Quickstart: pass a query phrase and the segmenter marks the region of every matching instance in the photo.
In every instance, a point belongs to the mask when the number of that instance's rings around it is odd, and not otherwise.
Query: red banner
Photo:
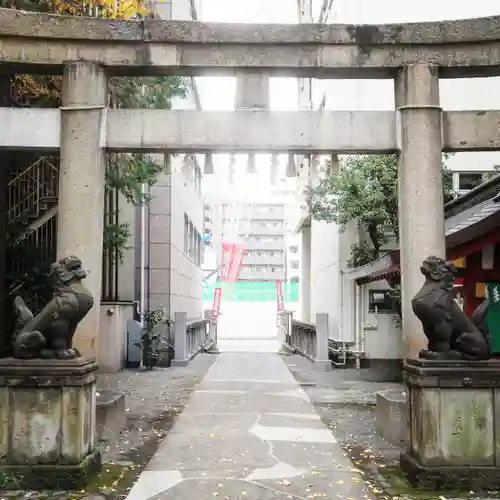
[[[282,280],[276,280],[276,284],[277,304],[277,309],[278,313],[284,311],[284,302],[283,295]]]
[[[222,251],[220,269],[220,281],[226,282],[230,271],[232,250],[233,245],[222,243]]]
[[[212,310],[212,320],[214,321],[218,319],[220,308],[221,299],[222,293],[222,289],[217,287],[214,291],[214,298]]]
[[[244,255],[243,247],[237,246],[236,244],[222,243],[222,252],[219,275],[219,280],[222,282],[232,282],[237,281]],[[216,321],[219,315],[222,292],[222,288],[216,288],[214,291],[214,298],[212,310],[212,320]]]
[[[229,272],[227,276],[227,281],[232,282],[237,281],[239,274],[242,261],[244,256],[244,252],[243,248],[236,245],[233,245],[231,256],[231,260]]]
[[[244,255],[244,251],[242,247],[235,244],[226,243],[222,243],[222,251],[220,271],[220,281],[224,281],[233,282],[237,280]]]

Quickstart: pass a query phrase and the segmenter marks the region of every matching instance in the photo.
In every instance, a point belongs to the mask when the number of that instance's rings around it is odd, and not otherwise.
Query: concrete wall
[[[396,315],[392,314],[382,313],[375,314],[369,312],[369,290],[388,290],[390,288],[387,282],[384,280],[367,284],[361,287],[363,311],[363,321],[365,341],[365,358],[372,359],[399,359],[401,355],[401,331],[395,321]]]
[[[331,339],[349,342],[354,342],[354,283],[342,274],[347,265],[347,261],[350,256],[350,246],[357,238],[357,224],[353,223],[348,226],[345,232],[340,233],[337,225],[313,220],[311,235],[311,312],[310,317],[314,318],[317,313],[327,313],[329,317],[329,335]]]
[[[181,157],[172,159],[172,173],[162,175],[157,185],[153,187],[150,211],[149,251],[150,307],[164,305],[169,308],[171,318],[177,312],[186,312],[189,318],[198,318],[202,316],[202,292],[201,281],[202,277],[201,266],[184,252],[184,221],[185,213],[199,233],[203,235],[203,202],[197,190],[190,181],[187,173],[182,168]]]
[[[110,373],[114,373],[119,371],[125,367],[127,355],[127,324],[128,320],[133,318],[135,306],[132,302],[102,302],[100,309],[100,337],[98,359],[99,369],[104,372]]]
[[[338,338],[340,309],[340,285],[339,236],[337,226],[313,220],[311,228],[311,309],[310,318],[314,320],[317,313],[327,313],[329,318],[329,334],[331,338]]]

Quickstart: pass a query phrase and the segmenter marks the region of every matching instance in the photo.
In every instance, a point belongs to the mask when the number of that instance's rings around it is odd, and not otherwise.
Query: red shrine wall
[[[496,281],[500,282],[500,245],[496,243],[494,252],[493,269],[483,269],[482,264],[482,251],[472,253],[466,257],[466,265],[463,274],[463,294],[466,314],[470,317],[475,309],[479,306],[483,299],[482,297],[476,297],[476,284],[491,281]]]

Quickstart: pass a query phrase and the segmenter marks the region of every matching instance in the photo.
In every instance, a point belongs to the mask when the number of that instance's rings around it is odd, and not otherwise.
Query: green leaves
[[[384,229],[387,225],[397,234],[397,163],[395,155],[369,155],[350,157],[344,160],[342,168],[337,175],[326,176],[317,187],[310,191],[310,207],[312,216],[317,219],[338,224],[342,232],[351,220],[357,220],[364,225],[370,237],[376,254],[386,241]]]
[[[187,98],[187,87],[183,78],[176,76],[171,76],[167,77],[140,77],[136,78],[122,77],[114,77],[109,80],[109,88],[112,104],[118,108],[167,109],[171,109],[172,103],[172,99],[177,97],[182,98]]]
[[[152,187],[158,181],[158,176],[164,169],[163,165],[153,160],[149,155],[139,154],[110,154],[108,157],[108,162],[106,174],[106,189],[117,189],[129,202],[136,206],[144,205],[150,201],[150,196],[148,192],[142,193],[142,184]]]
[[[380,249],[387,241],[387,235],[392,232],[399,239],[398,214],[398,168],[396,155],[365,155],[346,157],[342,163],[342,167],[337,175],[326,175],[317,186],[308,192],[308,201],[311,214],[315,219],[338,224],[342,232],[350,221],[356,220],[360,222],[369,236],[371,247],[365,242],[352,247],[352,264],[366,263],[378,257]],[[452,183],[452,174],[443,163],[444,202],[453,198]],[[326,172],[330,171],[327,164]]]
[[[130,248],[127,243],[132,234],[130,230],[129,224],[107,224],[104,229],[103,238],[103,251],[114,256],[114,258],[122,264],[124,256],[124,251]]]

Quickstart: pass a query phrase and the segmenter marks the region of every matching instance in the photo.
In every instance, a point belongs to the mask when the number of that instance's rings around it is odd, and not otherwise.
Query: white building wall
[[[178,173],[172,175],[172,200],[171,209],[172,219],[170,249],[171,266],[170,273],[171,280],[170,297],[170,308],[172,315],[176,312],[186,312],[189,319],[202,317],[202,287],[201,282],[202,278],[201,263],[197,263],[184,252],[184,213],[189,218],[200,235],[203,235],[203,203],[196,189],[182,174]]]
[[[395,321],[396,315],[385,313],[377,313],[369,312],[369,294],[370,290],[386,290],[390,289],[389,284],[384,280],[376,282],[370,283],[361,287],[362,299],[362,316],[363,320],[361,326],[364,330],[364,357],[368,359],[397,359],[401,357],[401,330]]]
[[[313,220],[311,228],[311,312],[310,317],[313,322],[317,313],[328,313],[329,317],[329,334],[331,338],[338,338],[340,306],[340,271],[339,234],[336,225]]]
[[[497,15],[499,11],[498,2],[494,0],[458,0],[451,2],[447,0],[422,0],[418,2],[403,2],[396,0],[337,0],[333,5],[333,11],[329,21],[337,23],[374,24],[446,20]],[[318,97],[326,91],[326,108],[333,110],[394,110],[393,80],[324,80],[315,82],[314,96]],[[490,78],[446,79],[440,80],[440,93],[441,103],[444,109],[464,110],[485,109],[499,109],[500,105],[500,77]],[[485,152],[483,153],[460,153],[453,156],[447,163],[450,169],[456,171],[473,171],[492,170],[493,164],[500,164],[500,152]]]

